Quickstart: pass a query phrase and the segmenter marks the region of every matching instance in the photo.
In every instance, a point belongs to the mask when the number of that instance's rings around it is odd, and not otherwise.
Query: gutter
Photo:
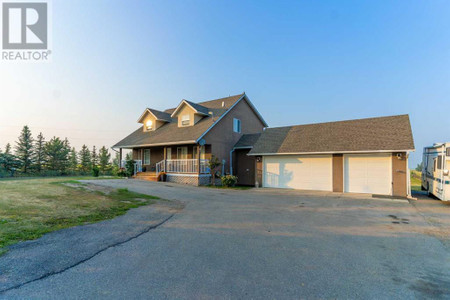
[[[323,154],[349,154],[356,153],[354,154],[361,153],[382,153],[403,152],[411,152],[416,150],[414,149],[409,149],[407,150],[375,150],[353,151],[335,151],[313,152],[295,152],[273,153],[250,153],[247,155],[252,156],[270,156],[289,155],[302,155]]]

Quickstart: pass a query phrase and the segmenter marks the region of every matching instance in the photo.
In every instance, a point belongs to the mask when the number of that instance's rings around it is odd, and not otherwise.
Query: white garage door
[[[328,155],[326,156],[265,156],[263,160],[263,186],[266,187],[317,190],[332,191],[332,157]]]
[[[392,184],[392,163],[391,154],[373,154],[369,155],[344,155],[344,192],[367,193],[388,195],[392,194],[391,188]]]

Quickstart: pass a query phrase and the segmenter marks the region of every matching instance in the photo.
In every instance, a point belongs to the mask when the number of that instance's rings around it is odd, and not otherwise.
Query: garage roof
[[[396,116],[392,116],[362,119],[283,127],[273,128],[267,128],[256,142],[248,155],[278,154],[324,153],[363,152],[368,152],[372,151],[376,152],[403,151],[414,150],[414,144],[409,117],[408,115],[400,115]]]

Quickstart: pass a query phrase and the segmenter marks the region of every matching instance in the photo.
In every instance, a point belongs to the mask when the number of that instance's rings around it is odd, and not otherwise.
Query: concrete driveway
[[[93,298],[123,299],[156,298],[160,299],[237,298],[296,298],[362,298],[377,299],[400,298],[450,298],[450,250],[442,227],[430,222],[426,213],[408,202],[368,198],[364,195],[346,196],[337,194],[263,189],[255,189],[244,191],[203,188],[130,180],[105,180],[92,183],[114,187],[126,187],[133,191],[155,195],[166,199],[183,201],[186,207],[161,225],[130,240],[108,248],[89,258],[53,275],[49,275],[0,294],[4,298],[29,298],[62,299]],[[442,212],[435,212],[444,216],[450,216],[450,207],[444,207]],[[67,244],[67,252],[72,250]]]

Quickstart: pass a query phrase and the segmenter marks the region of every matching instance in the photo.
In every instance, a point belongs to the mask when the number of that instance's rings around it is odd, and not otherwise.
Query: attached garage
[[[414,144],[408,115],[394,116],[302,125],[272,128],[267,128],[253,145],[249,155],[255,157],[256,171],[256,185],[266,187],[355,193],[363,193],[398,196],[405,197],[410,195],[408,163],[409,152],[414,151]]]
[[[388,195],[392,195],[392,155],[389,153],[385,154],[358,154],[344,155],[344,192],[377,194]]]
[[[332,155],[325,155],[323,156],[266,156],[263,160],[263,187],[284,188],[312,190],[332,191]]]

